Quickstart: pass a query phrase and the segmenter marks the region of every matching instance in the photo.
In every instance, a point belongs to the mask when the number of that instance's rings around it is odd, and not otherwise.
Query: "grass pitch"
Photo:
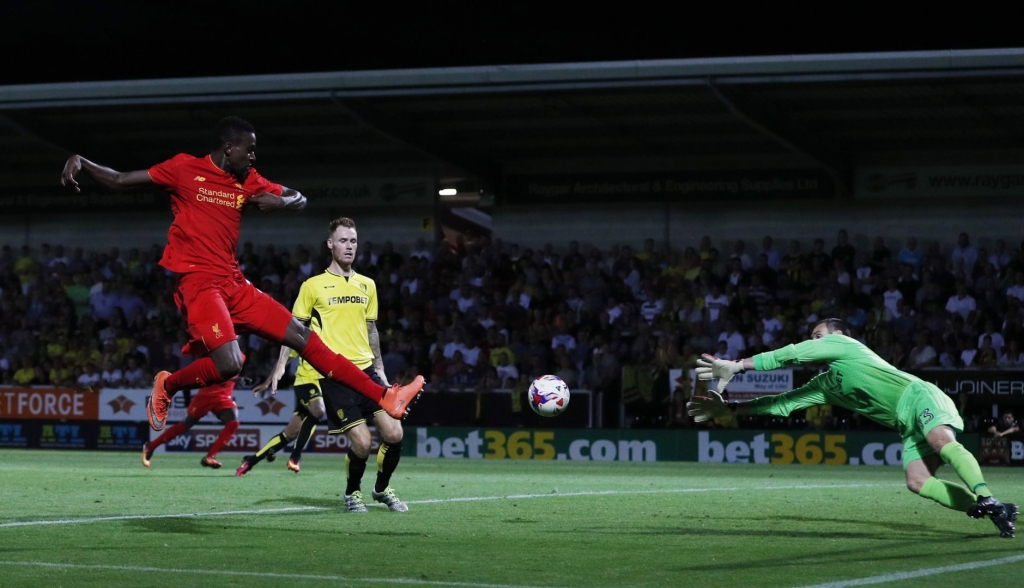
[[[143,469],[136,453],[26,450],[4,450],[0,452],[0,586],[330,586],[583,587],[748,586],[752,587],[885,584],[903,587],[1024,586],[1024,537],[1001,540],[990,521],[974,521],[913,495],[903,487],[901,469],[886,467],[722,465],[654,463],[403,459],[391,484],[410,505],[409,513],[391,513],[379,505],[363,515],[343,512],[344,463],[338,455],[308,454],[299,475],[286,471],[283,460],[259,466],[245,479],[232,476],[240,456],[222,454],[225,468],[215,471],[200,468],[198,455],[157,454],[150,470]],[[985,475],[1000,499],[1024,503],[1024,470],[988,468]],[[362,487],[367,494],[375,476],[372,460]]]

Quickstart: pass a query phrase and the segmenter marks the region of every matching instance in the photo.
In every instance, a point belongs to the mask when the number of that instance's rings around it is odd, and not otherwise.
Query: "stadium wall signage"
[[[433,208],[436,180],[428,175],[392,178],[297,178],[284,184],[298,186],[309,199],[309,210],[328,209],[343,206],[347,208],[378,208],[394,206]],[[162,190],[145,190],[117,193],[109,193],[92,186],[83,186],[81,193],[69,193],[59,187],[49,189],[8,187],[0,197],[0,206],[6,214],[39,212],[100,211],[130,211],[167,210],[170,197]]]
[[[835,432],[728,430],[680,430],[668,431],[633,429],[585,430],[571,429],[500,429],[415,427],[415,436],[407,429],[405,444],[414,444],[409,453],[418,457],[460,459],[513,459],[599,461],[681,461],[715,463],[741,463],[823,465],[901,465],[902,445],[897,434],[886,432]],[[958,437],[965,447],[977,454],[978,436],[969,434]]]
[[[473,423],[488,426],[542,426],[545,419],[533,413],[523,404],[517,408],[508,392],[489,392],[471,393],[450,391],[430,393],[431,402],[418,403],[416,411],[405,420],[409,424],[423,424],[458,425]],[[238,407],[240,423],[247,424],[286,423],[290,420],[294,406],[294,392],[290,389],[280,389],[275,396],[254,397],[250,390],[236,390],[233,397]],[[146,421],[145,406],[150,393],[150,389],[103,389],[98,392],[98,419],[113,421]],[[573,410],[558,417],[561,427],[587,427],[592,425],[591,418],[594,402],[593,393],[588,390],[573,390]],[[178,393],[173,399],[168,419],[171,423],[185,419],[187,408],[184,394]],[[214,415],[210,414],[201,419],[201,423],[215,424],[219,422]],[[0,402],[6,389],[0,387]]]
[[[614,174],[509,176],[506,180],[504,203],[554,203],[617,201],[695,201],[711,198],[718,200],[795,199],[816,199],[835,197],[835,186],[829,175],[822,170],[751,170],[747,171],[699,172],[653,172]]]
[[[962,392],[967,393],[972,400],[984,403],[990,403],[1002,405],[1024,405],[1024,370],[908,370],[911,374],[936,385],[955,399]],[[806,370],[796,370],[794,374],[793,386],[801,386],[815,376],[817,372]]]
[[[971,166],[917,167],[868,167],[859,169],[855,174],[854,196],[858,199],[879,199],[912,198],[918,199],[984,197],[1018,197],[1024,195],[1024,165],[976,165]]]
[[[34,189],[30,190],[7,189],[4,194],[0,194],[0,205],[6,214],[41,212],[47,213],[55,211],[65,212],[82,211],[102,211],[106,212],[123,211],[167,210],[169,198],[166,194],[158,190],[137,191],[118,193],[106,193],[90,187],[85,187],[81,193],[71,194],[59,189],[49,190]]]
[[[56,419],[79,420],[98,420],[98,396],[94,393],[78,392],[69,389],[49,388],[0,388],[0,419]]]

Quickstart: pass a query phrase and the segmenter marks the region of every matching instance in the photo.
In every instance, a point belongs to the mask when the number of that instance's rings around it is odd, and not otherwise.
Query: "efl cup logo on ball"
[[[528,401],[531,408],[539,415],[547,417],[553,417],[563,412],[569,403],[570,393],[568,387],[562,379],[553,375],[544,375],[533,381],[528,392]]]

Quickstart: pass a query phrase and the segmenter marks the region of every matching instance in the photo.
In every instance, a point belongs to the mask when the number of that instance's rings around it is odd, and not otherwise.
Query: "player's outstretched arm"
[[[272,372],[264,382],[254,387],[253,390],[254,396],[258,395],[269,388],[272,395],[276,394],[279,381],[283,376],[292,351],[287,345],[281,344],[280,351],[278,359]]]
[[[61,182],[63,186],[76,192],[80,192],[77,176],[82,172],[91,177],[99,184],[108,190],[121,191],[151,185],[153,181],[147,169],[127,172],[119,172],[113,169],[95,163],[76,154],[69,157],[65,164],[61,178]]]
[[[276,210],[301,210],[305,208],[307,202],[305,196],[293,189],[288,188],[284,188],[280,196],[267,192],[256,194],[249,199],[249,202],[254,204],[261,212],[270,212]]]
[[[725,415],[730,412],[731,406],[725,402],[722,396],[716,390],[708,389],[706,396],[695,396],[686,404],[688,415],[693,417],[695,422],[699,423],[711,420]]]
[[[695,370],[698,379],[706,381],[714,379],[718,380],[717,390],[719,394],[724,391],[729,381],[736,375],[750,369],[754,369],[753,361],[750,358],[736,361],[730,360],[723,360],[709,354],[703,354],[697,361],[697,366]]]
[[[390,387],[385,372],[382,360],[382,356],[380,348],[380,338],[375,321],[367,321],[367,328],[369,345],[374,356],[373,363],[375,370],[383,383],[385,387]]]

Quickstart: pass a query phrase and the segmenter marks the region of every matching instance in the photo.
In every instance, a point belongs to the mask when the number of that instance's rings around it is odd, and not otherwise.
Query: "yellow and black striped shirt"
[[[374,355],[369,344],[367,322],[377,320],[378,304],[375,283],[372,279],[354,272],[348,278],[326,271],[321,274],[309,278],[302,285],[292,311],[293,316],[304,322],[308,321],[311,327],[331,350],[344,356],[362,370],[373,365]],[[296,385],[314,383],[323,376],[303,359],[296,373]]]

